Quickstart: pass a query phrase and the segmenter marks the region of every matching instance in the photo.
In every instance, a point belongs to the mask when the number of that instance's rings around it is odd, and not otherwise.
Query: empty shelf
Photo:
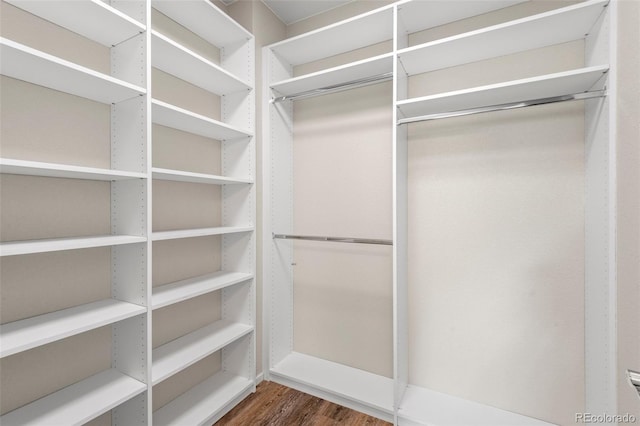
[[[92,180],[111,181],[131,179],[146,178],[146,173],[131,172],[116,170],[50,163],[0,158],[0,173],[24,175],[48,177]]]
[[[81,425],[116,407],[148,389],[146,385],[114,369],[109,369],[81,381],[4,415],[0,419],[0,423],[5,426],[68,425]]]
[[[435,2],[423,1],[413,1],[400,4],[398,8],[399,12],[398,20],[401,24],[401,29],[410,34],[423,30],[443,25],[460,20],[490,12],[527,1],[528,0],[484,0],[482,1],[466,1],[463,5],[458,1],[439,1]]]
[[[6,39],[0,38],[1,59],[0,64],[0,74],[45,87],[107,104],[115,103],[147,93],[143,88],[95,71]]]
[[[152,306],[154,310],[171,304],[176,303],[230,286],[252,279],[253,275],[247,273],[222,271],[191,278],[152,288]]]
[[[296,352],[292,352],[271,370],[271,374],[336,395],[349,400],[384,412],[393,415],[393,402],[394,384],[393,379],[374,374],[369,372]]]
[[[245,377],[233,375],[226,372],[219,372],[210,378],[197,385],[178,397],[174,400],[153,413],[153,424],[159,426],[172,425],[176,426],[193,425],[209,425],[216,421],[252,390],[254,383]]]
[[[7,0],[7,2],[28,12],[69,30],[109,47],[117,44],[145,31],[145,26],[123,13],[102,1],[98,0],[72,1],[59,1]]]
[[[146,241],[146,237],[123,235],[109,235],[107,236],[77,237],[73,238],[62,238],[6,242],[0,243],[0,256],[22,255],[27,254],[69,250],[90,248],[119,245],[128,244],[141,243]]]
[[[426,425],[451,426],[466,425],[489,426],[552,426],[552,424],[536,419],[510,412],[475,402],[422,388],[410,385],[406,390],[398,413],[399,425],[403,426],[416,425]]]
[[[239,24],[210,2],[206,0],[180,1],[152,0],[151,5],[157,10],[188,29],[215,46],[221,47],[251,39],[252,35]]]
[[[350,82],[392,72],[393,68],[393,57],[391,53],[382,55],[333,68],[290,79],[272,84],[271,88],[280,94],[286,96]]]
[[[153,179],[174,181],[195,183],[212,184],[220,185],[229,184],[249,184],[254,182],[250,179],[241,179],[207,174],[181,171],[158,168],[153,168],[152,171]]]
[[[210,92],[220,95],[244,90],[248,90],[252,87],[216,64],[182,46],[156,31],[152,31],[152,65],[156,68],[175,76]]]
[[[246,226],[242,227],[219,227],[203,228],[180,230],[152,232],[152,241],[157,241],[173,239],[188,238],[206,236],[218,235],[253,231],[253,226]]]
[[[392,39],[393,35],[393,7],[384,7],[325,27],[270,45],[271,50],[291,65],[297,65],[332,56]]]
[[[218,140],[225,140],[250,137],[251,133],[234,127],[208,117],[154,99],[152,102],[152,119],[153,123],[210,138]]]
[[[146,312],[146,308],[138,305],[111,299],[107,299],[58,311],[5,324],[0,327],[0,357],[4,357],[90,330],[114,323]]]
[[[253,331],[253,327],[249,325],[220,320],[161,346],[153,350],[152,381],[154,385],[211,354],[223,348],[229,344]]]
[[[406,74],[412,75],[524,51],[567,42],[584,38],[589,32],[607,4],[608,0],[592,0],[552,11],[442,39],[401,50],[397,54]]]
[[[416,98],[398,102],[397,106],[405,118],[463,110],[465,109],[509,103],[584,92],[588,91],[601,80],[608,70],[607,66],[598,66],[535,77],[451,92]]]

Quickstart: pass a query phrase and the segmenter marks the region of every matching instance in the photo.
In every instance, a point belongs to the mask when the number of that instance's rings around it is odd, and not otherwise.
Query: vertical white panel
[[[130,376],[142,382],[148,383],[147,360],[147,315],[140,315],[117,323],[112,326],[112,366],[121,372]]]
[[[146,215],[147,199],[146,179],[137,179],[135,180],[126,180],[113,182],[111,185],[111,229],[113,234],[120,234],[145,236],[147,229],[147,219]]]
[[[290,101],[276,104],[268,104],[268,111],[264,114],[263,133],[263,187],[264,235],[263,239],[264,261],[263,290],[265,301],[265,321],[264,325],[265,339],[269,346],[265,354],[265,364],[272,368],[293,350],[293,278],[292,274],[293,246],[290,241],[272,239],[272,233],[291,233],[293,229],[292,130],[293,107]],[[292,68],[276,58],[269,48],[265,48],[263,52],[264,64],[264,100],[269,99],[273,96],[268,84],[291,76]]]
[[[616,270],[615,249],[616,245],[615,228],[616,207],[615,148],[615,109],[616,69],[614,38],[612,20],[616,19],[616,2],[612,1],[586,38],[585,49],[585,65],[610,64],[607,82],[608,98],[585,101],[586,143],[585,246],[585,358],[586,412],[616,413],[617,406],[616,355]]]
[[[222,290],[222,318],[230,321],[243,323],[255,326],[255,313],[254,304],[255,296],[254,279],[249,281],[226,288]]]
[[[248,378],[252,380],[255,378],[255,365],[254,361],[255,355],[254,338],[252,333],[226,346],[222,351],[222,370],[236,375],[240,375]]]
[[[144,33],[124,41],[111,48],[111,75],[119,79],[144,87],[146,86],[146,59],[147,55],[146,48],[146,33]]]
[[[402,69],[396,54],[394,56],[394,67],[393,144],[393,250],[394,309],[394,377],[395,381],[394,398],[394,416],[397,423],[397,414],[408,383],[409,350],[408,295],[408,217],[407,213],[408,203],[408,149],[407,126],[396,126],[399,113],[395,102],[407,98],[407,77]],[[408,42],[408,36],[398,18],[399,8],[397,5],[394,9],[394,35],[394,52],[406,46]]]
[[[149,415],[146,410],[148,403],[148,398],[147,391],[141,394],[117,407],[112,410],[112,420],[111,424],[114,426],[144,426],[150,424]]]
[[[221,46],[220,51],[220,58],[222,67],[243,80],[249,82],[253,85],[254,77],[254,67],[255,41],[253,37],[247,37],[247,39],[231,45]]]
[[[143,0],[111,0],[107,2],[113,7],[144,24],[145,24],[151,21],[147,16],[147,12],[150,2]]]
[[[147,115],[150,108],[147,109],[147,100],[150,95],[138,97],[112,105],[111,114],[111,168],[118,170],[124,170],[140,172],[147,172],[147,136],[149,132],[147,128]]]
[[[112,297],[115,299],[145,306],[149,305],[148,301],[147,286],[147,243],[111,247],[112,273]]]

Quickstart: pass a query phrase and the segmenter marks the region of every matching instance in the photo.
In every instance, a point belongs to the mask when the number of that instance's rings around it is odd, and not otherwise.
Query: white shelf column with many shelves
[[[102,144],[100,152],[79,160],[59,141],[67,135],[51,133],[46,141],[30,141],[31,135],[22,126],[31,110],[35,115],[49,106],[32,96],[31,109],[24,111],[20,100],[7,93],[2,108],[12,114],[8,133],[3,134],[3,156],[0,162],[6,206],[2,231],[5,235],[0,250],[3,266],[3,299],[12,300],[19,285],[27,297],[12,307],[11,320],[2,324],[0,333],[1,361],[9,379],[19,377],[38,390],[29,397],[22,385],[14,388],[15,396],[0,421],[4,424],[83,424],[99,417],[109,416],[114,424],[145,425],[149,419],[146,407],[148,399],[147,292],[147,184],[147,34],[148,8],[144,2],[129,2],[136,5],[126,10],[98,1],[66,2],[34,2],[17,0],[2,3],[3,11],[16,19],[40,25],[44,34],[56,31],[81,44],[94,42],[104,50],[107,67],[95,68],[56,55],[55,44],[42,37],[27,37],[12,25],[4,31],[0,42],[3,82],[12,94],[14,85],[53,99],[64,116],[72,116],[76,104],[98,105],[109,133],[95,134]],[[84,202],[82,188],[98,190],[106,209],[97,213],[104,221],[97,227],[64,229],[53,222],[56,211],[19,212],[20,204],[32,205],[39,185],[59,191],[62,197],[79,206]],[[72,289],[67,270],[88,273],[86,267],[73,263],[81,257],[99,268],[74,298],[51,294],[50,288]],[[66,358],[59,358],[60,351],[70,350],[78,342],[112,349],[89,369],[73,371],[79,354],[91,352],[86,345]],[[42,366],[29,364],[38,359],[45,368],[69,372],[72,379],[60,377],[56,383],[47,375],[39,377],[36,384],[29,374]],[[33,220],[34,214],[42,217],[43,223],[52,225],[31,233],[15,232],[13,226]],[[57,207],[74,217],[81,218],[81,209],[70,205]],[[61,151],[52,156],[45,147],[46,142],[62,145]],[[36,150],[21,149],[14,138],[22,138]],[[11,189],[15,186],[26,188],[20,196]],[[39,289],[33,285],[46,281],[50,287]],[[51,124],[44,121],[34,124],[45,129]]]
[[[152,33],[152,67],[170,77],[162,80],[162,97],[154,97],[151,108],[154,126],[154,147],[165,127],[171,130],[171,144],[198,147],[187,144],[197,136],[199,143],[219,146],[219,164],[213,164],[214,156],[198,167],[183,161],[181,166],[160,155],[151,171],[155,190],[170,191],[168,185],[176,185],[173,190],[207,187],[212,207],[219,210],[219,223],[207,219],[206,226],[188,227],[166,224],[154,230],[151,238],[158,254],[153,262],[175,262],[179,259],[167,259],[167,249],[176,243],[188,251],[207,245],[208,253],[216,253],[207,273],[184,271],[178,280],[166,282],[154,280],[152,301],[154,316],[163,320],[154,322],[154,335],[160,335],[162,327],[167,327],[166,315],[160,311],[185,309],[200,300],[214,300],[219,294],[220,306],[210,306],[208,310],[219,310],[220,317],[198,328],[186,327],[184,332],[161,344],[154,343],[152,373],[154,393],[162,394],[162,404],[154,403],[153,424],[212,424],[255,389],[255,216],[254,65],[254,37],[209,1],[197,1],[151,1],[155,21]],[[177,95],[171,100],[171,87],[173,83],[192,87],[217,108],[200,108]],[[204,372],[209,378],[193,380],[194,386],[182,389],[178,381],[200,374],[191,370],[219,355],[219,370]],[[201,156],[212,155],[208,147]],[[167,389],[173,389],[167,399]]]

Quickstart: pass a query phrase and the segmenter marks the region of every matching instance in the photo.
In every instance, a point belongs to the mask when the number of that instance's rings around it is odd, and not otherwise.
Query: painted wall
[[[640,370],[640,2],[633,0],[621,0],[618,5],[618,121],[617,125],[618,137],[618,250],[618,380],[618,414],[630,413],[640,420],[640,399],[630,386],[626,377],[626,369]]]

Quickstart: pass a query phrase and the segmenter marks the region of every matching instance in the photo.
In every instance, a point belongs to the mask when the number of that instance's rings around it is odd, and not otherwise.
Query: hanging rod
[[[338,237],[316,236],[293,235],[287,234],[272,234],[273,239],[290,239],[301,240],[324,241],[329,242],[352,243],[363,244],[386,245],[391,245],[393,244],[392,240],[378,239],[351,238],[345,237]]]
[[[537,99],[517,102],[494,105],[455,111],[432,114],[408,118],[398,120],[397,125],[409,124],[415,122],[426,121],[477,114],[481,113],[513,109],[569,101],[580,100],[603,97],[607,95],[606,90],[599,90],[597,91],[585,92],[574,94],[551,97]]]
[[[381,74],[334,85],[324,87],[296,93],[294,94],[271,98],[270,102],[271,104],[288,100],[296,100],[326,94],[333,93],[354,88],[362,87],[391,79],[393,75],[391,72]]]

